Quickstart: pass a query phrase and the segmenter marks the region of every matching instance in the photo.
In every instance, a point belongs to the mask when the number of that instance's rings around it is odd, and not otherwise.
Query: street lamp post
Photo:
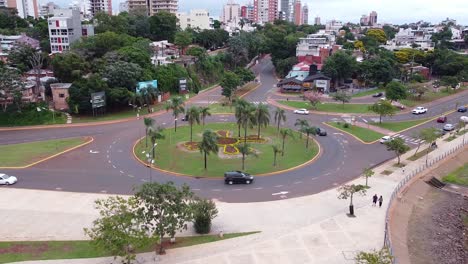
[[[148,163],[147,167],[149,168],[149,174],[150,182],[152,182],[152,173],[151,169],[152,163],[153,165],[155,161],[154,158],[154,148],[159,144],[157,143],[156,142],[146,155]]]

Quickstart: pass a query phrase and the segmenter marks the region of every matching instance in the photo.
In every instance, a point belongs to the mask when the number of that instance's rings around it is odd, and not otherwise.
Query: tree
[[[286,120],[286,115],[284,110],[278,107],[276,108],[274,116],[275,124],[277,124],[277,131],[279,131],[280,127],[281,121],[285,122]]]
[[[237,99],[235,102],[235,116],[237,121],[238,129],[238,137],[240,137],[240,130],[242,125],[243,117],[243,113],[244,113],[246,108],[250,106],[250,103],[243,99]]]
[[[419,131],[418,138],[421,140],[420,143],[419,143],[414,155],[416,155],[419,149],[422,142],[423,141],[427,142],[429,145],[430,147],[440,136],[440,134],[436,127],[430,127],[428,128],[424,128]],[[430,151],[430,150],[429,146],[426,151],[426,165],[428,160],[428,155]]]
[[[168,182],[163,184],[152,182],[143,184],[136,189],[135,196],[138,202],[139,207],[137,213],[138,217],[144,221],[143,227],[146,232],[152,236],[158,236],[160,240],[159,254],[163,254],[164,250],[162,240],[166,236],[174,237],[177,231],[181,231],[187,228],[187,222],[193,221],[193,213],[191,209],[191,202],[193,194],[188,186],[184,184],[178,189],[173,182]]]
[[[394,151],[398,159],[398,163],[396,164],[400,164],[400,159],[401,155],[407,152],[411,148],[407,145],[406,145],[404,140],[400,138],[393,138],[393,139],[385,143],[386,146],[388,151]]]
[[[21,86],[20,83],[20,75],[18,71],[14,69],[7,67],[4,65],[0,64],[0,98],[6,99],[4,101],[3,99],[3,112],[6,112],[8,104],[7,100],[6,100],[9,96],[20,90]]]
[[[193,124],[195,123],[200,124],[200,112],[199,107],[193,106],[192,106],[186,110],[187,120],[190,126],[190,142],[193,142]]]
[[[303,132],[305,128],[309,126],[308,121],[305,119],[297,119],[294,125],[295,127],[299,126],[299,131]],[[300,139],[302,139],[302,132],[300,135]]]
[[[371,252],[366,252],[362,251],[357,254],[355,260],[356,260],[356,264],[392,264],[394,259],[387,247],[382,249],[378,251],[375,250]]]
[[[153,128],[154,124],[154,119],[145,117],[143,121],[144,121],[145,129],[145,146],[148,147],[148,137],[150,129]]]
[[[332,78],[335,82],[335,88],[337,89],[340,83],[343,79],[350,78],[354,72],[357,68],[357,63],[354,57],[343,51],[339,51],[328,57],[323,67],[323,72],[328,76]]]
[[[368,184],[368,178],[373,176],[376,173],[370,168],[367,167],[363,169],[363,174],[366,180],[366,185],[365,185],[367,188]]]
[[[194,213],[194,226],[196,233],[201,234],[208,234],[211,229],[211,221],[217,216],[218,212],[216,205],[212,200],[198,198],[192,206],[192,209]]]
[[[382,117],[388,116],[392,116],[395,114],[396,110],[396,109],[389,101],[385,100],[386,101],[381,101],[377,102],[370,106],[369,105],[369,110],[379,115],[379,123],[382,123]]]
[[[242,109],[240,117],[240,123],[241,123],[244,130],[244,144],[246,144],[247,140],[247,129],[250,128],[252,129],[256,124],[257,120],[256,112],[256,108],[253,104],[249,103],[247,103]]]
[[[229,72],[225,72],[225,73],[220,83],[220,84],[222,88],[222,95],[228,98],[230,104],[231,102],[232,104],[232,97],[235,91],[240,84],[240,79],[235,73],[227,71]]]
[[[174,118],[174,130],[176,133],[177,129],[177,120],[178,116],[182,113],[184,113],[184,103],[182,97],[178,96],[176,96],[167,101],[166,105],[165,106],[166,111],[172,110]]]
[[[284,129],[280,129],[279,133],[280,133],[282,140],[282,150],[281,155],[284,156],[285,142],[285,141],[288,136],[292,138],[294,138],[294,135],[291,129],[287,128],[286,129],[282,128]]]
[[[211,153],[217,154],[218,150],[218,146],[217,143],[218,137],[216,133],[211,130],[205,130],[203,133],[202,137],[202,141],[198,144],[198,147],[201,153],[203,153],[204,157],[204,168],[206,171],[207,167],[207,156]]]
[[[208,107],[200,107],[199,109],[200,117],[202,121],[203,127],[205,124],[205,120],[207,116],[211,116],[211,112],[209,110],[211,109]]]
[[[342,91],[341,92],[337,92],[333,94],[332,95],[333,100],[337,101],[342,102],[342,105],[344,109],[344,104],[349,102],[351,100],[351,96]]]
[[[267,106],[263,104],[258,104],[255,110],[255,112],[256,122],[258,127],[258,131],[257,138],[260,139],[260,132],[261,126],[266,127],[269,125],[270,121],[270,115],[269,110]]]
[[[304,127],[301,131],[301,132],[306,133],[306,149],[308,149],[309,143],[310,134],[311,135],[316,135],[317,133],[317,128],[313,126],[312,127],[308,126]]]
[[[165,137],[165,135],[161,132],[163,132],[163,128],[159,127],[157,128],[150,128],[148,136],[149,136],[153,147],[152,148],[152,156],[154,159],[155,155],[155,145],[157,140],[160,139],[164,139]]]
[[[178,46],[180,50],[182,55],[185,54],[185,51],[187,47],[191,44],[192,44],[193,37],[191,33],[188,31],[179,31],[175,33],[175,35],[174,44]]]
[[[363,196],[366,195],[367,189],[369,188],[368,186],[351,184],[353,185],[344,185],[339,188],[338,189],[339,194],[338,199],[342,199],[346,200],[350,197],[350,203],[349,208],[350,212],[349,215],[354,216],[353,196],[356,194],[359,194]]]
[[[448,92],[450,88],[454,88],[459,82],[458,78],[454,76],[442,76],[440,80],[440,83],[445,86],[446,86]]]
[[[387,39],[387,37],[384,31],[385,30],[380,29],[376,29],[372,28],[367,31],[366,36],[373,38],[378,41],[378,42],[382,44],[386,43]]]
[[[158,88],[156,88],[152,86],[149,86],[139,90],[139,95],[144,103],[147,105],[148,113],[151,113],[151,106],[153,103],[157,98],[159,93],[157,89]],[[115,89],[111,89],[111,91],[116,89],[114,88]]]
[[[401,83],[396,81],[392,81],[386,86],[385,90],[385,94],[388,100],[389,99],[391,101],[396,101],[401,100],[407,98],[407,87]]]
[[[137,83],[143,79],[144,72],[142,68],[138,64],[121,61],[117,61],[117,62],[106,65],[103,75],[103,77],[107,79],[107,83],[108,83],[110,87],[124,87],[130,90],[135,89]]]
[[[177,18],[175,15],[165,11],[161,11],[150,17],[149,20],[150,31],[152,39],[158,41],[163,40],[167,40],[170,42],[174,42],[174,38],[177,31]]]
[[[87,64],[83,58],[77,54],[73,52],[65,52],[67,53],[55,54],[51,62],[52,67],[54,72],[54,76],[62,82],[66,82],[70,83],[75,81],[79,79],[85,72],[88,67]]]
[[[243,144],[238,146],[239,152],[242,156],[242,170],[245,170],[245,157],[249,155],[257,156],[257,153],[251,148],[250,144],[246,143]]]
[[[277,162],[277,154],[281,154],[282,152],[282,151],[278,145],[272,145],[273,154],[274,154],[273,166],[276,166]]]
[[[41,83],[40,78],[41,74],[41,70],[44,65],[45,59],[46,58],[42,53],[38,52],[33,52],[28,59],[28,64],[30,65],[34,72],[36,76],[35,77],[35,88],[33,91],[34,95],[38,96],[40,93],[40,89]]]
[[[430,87],[417,83],[419,84],[413,84],[410,86],[410,90],[415,94],[417,95],[418,100],[421,100],[422,96],[428,92],[430,91]]]
[[[322,94],[318,92],[314,91],[309,91],[304,93],[304,98],[308,100],[311,105],[313,109],[317,109],[317,105],[321,103],[322,101]]]
[[[13,47],[8,53],[8,62],[22,73],[26,72],[32,69],[33,69],[32,65],[29,63],[31,58],[34,54],[38,53],[40,54],[37,50],[30,45],[28,44],[18,44]]]
[[[122,257],[124,263],[130,264],[136,258],[136,250],[144,247],[156,239],[157,235],[152,234],[150,238],[142,227],[144,223],[143,219],[138,216],[137,212],[140,205],[136,198],[132,197],[128,199],[118,196],[112,196],[106,199],[100,199],[95,201],[96,207],[99,211],[100,217],[93,222],[93,227],[84,229],[85,233],[91,238],[94,245],[110,253],[117,258],[117,256]]]

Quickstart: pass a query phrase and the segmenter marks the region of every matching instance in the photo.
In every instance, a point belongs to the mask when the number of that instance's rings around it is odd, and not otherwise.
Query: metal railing
[[[463,140],[461,143],[448,150],[428,160],[426,164],[423,164],[408,173],[407,174],[404,179],[401,180],[395,188],[392,193],[387,204],[385,220],[384,243],[384,247],[388,248],[388,249],[393,257],[393,263],[397,263],[397,260],[393,253],[390,237],[389,230],[389,211],[395,198],[397,197],[401,189],[412,179],[417,175],[423,171],[429,168],[436,163],[454,153],[465,146],[468,142]]]

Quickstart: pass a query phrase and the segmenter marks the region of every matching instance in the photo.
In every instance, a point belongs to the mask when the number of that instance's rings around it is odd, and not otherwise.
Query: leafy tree
[[[333,99],[333,100],[337,101],[342,102],[342,105],[344,109],[344,104],[349,102],[351,100],[351,96],[342,91],[341,92],[337,92],[331,95]]]
[[[126,46],[131,46],[137,39],[126,34],[118,34],[114,32],[109,31],[103,33],[88,37],[80,39],[80,42],[75,42],[72,46],[72,51],[79,54],[84,57],[89,61],[95,58],[100,58],[104,56],[107,52],[116,51]]]
[[[245,170],[245,157],[249,155],[257,156],[256,152],[251,148],[250,144],[246,143],[243,144],[238,146],[239,152],[242,156],[242,170]]]
[[[95,201],[96,207],[99,211],[100,217],[93,222],[93,227],[84,229],[85,233],[91,238],[94,245],[110,253],[117,258],[117,256],[122,257],[124,263],[130,264],[136,258],[136,250],[144,247],[156,240],[157,235],[148,236],[145,229],[142,228],[143,223],[143,219],[137,216],[137,212],[140,206],[139,202],[133,197],[126,199],[119,196],[112,196],[106,199],[100,199]]]
[[[257,123],[256,107],[252,104],[251,103],[247,103],[241,108],[240,117],[240,123],[244,130],[244,144],[246,144],[247,140],[247,129],[250,128],[252,129]]]
[[[394,27],[388,25],[384,25],[383,28],[382,28],[384,32],[387,37],[387,39],[394,39],[395,35],[396,35],[397,31]]]
[[[281,130],[280,129],[280,125],[282,121],[285,122],[286,122],[286,115],[285,110],[278,107],[276,108],[274,116],[275,124],[277,124],[277,131]]]
[[[211,112],[209,110],[211,109],[208,107],[200,107],[199,110],[200,116],[203,126],[205,125],[205,120],[207,116],[211,116]]]
[[[282,151],[278,145],[272,145],[273,154],[274,154],[273,166],[276,166],[277,162],[277,154],[281,154],[282,152]]]
[[[338,199],[342,199],[346,200],[350,197],[350,204],[349,206],[350,212],[349,214],[353,216],[354,214],[353,197],[355,194],[359,194],[363,196],[366,195],[367,189],[369,188],[368,186],[351,184],[353,185],[344,185],[339,188],[338,189],[339,194]]]
[[[386,146],[388,151],[394,151],[397,156],[398,160],[398,163],[396,164],[400,164],[400,159],[401,155],[407,152],[410,148],[405,142],[403,139],[399,138],[393,138],[393,139],[385,143]]]
[[[15,67],[21,71],[21,73],[27,72],[33,68],[31,64],[29,63],[31,58],[34,54],[38,53],[37,50],[28,44],[20,44],[18,45],[17,45],[8,52],[8,61],[11,65]]]
[[[105,69],[103,75],[107,80],[109,86],[114,87],[125,87],[130,90],[135,89],[138,82],[142,80],[143,76],[143,70],[138,64],[125,62],[123,61],[119,61],[108,65]]]
[[[420,130],[418,135],[417,137],[423,141],[427,142],[430,146],[440,137],[440,134],[436,127],[430,127],[428,128],[424,128]],[[426,155],[426,165],[428,160],[428,155],[431,149],[427,148]],[[414,155],[416,155],[420,147],[421,143],[419,143]]]
[[[450,88],[453,88],[457,86],[459,82],[458,78],[454,76],[442,76],[440,82],[443,85],[447,87],[447,91],[449,91]]]
[[[211,130],[205,130],[203,133],[202,137],[202,141],[199,143],[198,147],[200,151],[200,152],[204,154],[204,165],[205,171],[207,168],[207,156],[211,153],[217,154],[218,150],[218,146],[217,143],[218,137],[216,133]]]
[[[19,72],[15,69],[10,68],[4,65],[0,64],[0,98],[7,99],[9,96],[14,94],[20,91],[21,87],[21,82],[19,81],[21,77]],[[2,104],[3,104],[3,112],[6,112],[8,104],[7,100],[4,100]]]
[[[369,37],[371,37],[378,41],[378,42],[383,44],[386,43],[387,39],[387,37],[384,31],[385,30],[380,29],[376,29],[372,28],[373,29],[369,29],[366,34]]]
[[[196,57],[200,59],[207,56],[207,54],[206,49],[202,48],[203,47],[191,46],[193,47],[189,47],[186,51],[186,54],[192,56]]]
[[[354,72],[357,68],[357,63],[354,57],[343,51],[338,51],[329,57],[326,61],[323,67],[323,72],[328,76],[332,78],[335,82],[335,88],[338,88],[339,83],[344,79],[351,77]]]
[[[239,67],[235,69],[235,73],[240,79],[242,83],[242,84],[253,81],[255,79],[255,75],[253,73],[250,69],[247,69],[243,67]]]
[[[154,124],[154,119],[145,117],[143,121],[144,121],[145,129],[145,146],[148,147],[148,138],[150,130],[153,128]]]
[[[407,91],[407,87],[399,82],[395,81],[392,81],[386,86],[385,91],[386,98],[390,100],[391,101],[396,101],[404,99],[408,98],[407,97],[408,92]]]
[[[188,31],[179,31],[175,33],[175,35],[174,44],[178,46],[181,51],[181,54],[185,54],[185,51],[188,46],[193,43],[192,42],[193,37],[192,34]]]
[[[187,120],[190,126],[190,142],[193,142],[193,124],[195,123],[200,124],[200,111],[199,107],[193,106],[192,106],[186,110]]]
[[[304,98],[309,101],[313,109],[317,109],[318,103],[319,105],[322,101],[322,94],[318,92],[314,91],[309,91],[304,93]]]
[[[228,98],[229,102],[232,103],[232,97],[235,91],[240,84],[240,80],[238,76],[235,73],[231,72],[226,72],[223,78],[220,83],[221,87],[223,87],[222,90],[222,95]]]
[[[153,86],[149,86],[145,88],[144,88],[139,91],[139,96],[141,97],[142,103],[143,101],[146,105],[148,110],[148,113],[151,113],[151,105],[153,104],[157,97],[159,93],[156,88],[152,87]],[[114,90],[116,89],[112,89],[110,90]]]
[[[379,123],[382,123],[382,117],[388,116],[392,116],[395,114],[396,110],[396,109],[389,101],[385,100],[386,101],[381,101],[377,102],[370,106],[369,105],[369,110],[379,115]]]
[[[305,119],[297,119],[294,125],[295,126],[299,126],[299,131],[301,131],[302,132],[307,126],[308,128],[309,124],[307,120]],[[300,139],[302,139],[302,133],[300,135]]]
[[[363,174],[366,180],[366,185],[365,185],[367,188],[368,184],[368,178],[373,176],[376,173],[370,168],[367,167],[363,169]]]
[[[394,259],[387,247],[382,249],[378,251],[375,250],[371,252],[366,252],[362,251],[357,254],[355,259],[357,264],[392,264]]]
[[[242,40],[243,39],[240,36],[234,37],[229,40],[229,45],[228,52],[232,57],[234,65],[232,66],[235,68],[239,66],[245,65],[248,61],[249,60],[248,51],[248,47],[246,42]]]
[[[216,205],[212,200],[198,198],[192,206],[194,214],[194,225],[195,231],[199,234],[208,234],[211,229],[211,221],[217,216],[218,212]]]
[[[220,29],[221,25],[221,22],[218,20],[213,20],[213,28],[216,29]]]
[[[258,127],[258,129],[257,138],[260,139],[260,132],[261,126],[266,127],[269,125],[270,121],[270,115],[269,111],[268,106],[263,104],[258,104],[255,110],[256,123]]]
[[[297,57],[293,56],[295,57],[290,57],[283,59],[277,59],[275,67],[277,75],[282,78],[285,77],[292,68],[292,67],[298,63]]]
[[[193,214],[190,202],[193,197],[193,194],[188,186],[184,184],[180,189],[175,186],[173,182],[168,182],[164,184],[154,182],[150,183],[145,183],[137,188],[135,194],[139,207],[137,213],[138,217],[144,221],[143,229],[152,236],[158,236],[161,242],[165,236],[174,237],[177,231],[181,231],[187,228],[187,223],[193,219]],[[159,253],[164,253],[163,243],[160,242]]]
[[[311,135],[316,135],[317,133],[317,128],[313,126],[312,127],[308,126],[304,127],[301,131],[301,132],[306,133],[306,149],[308,149],[309,143],[310,134]]]
[[[240,132],[242,124],[242,116],[245,110],[250,104],[250,103],[243,99],[237,99],[235,102],[235,114],[236,120],[238,127],[238,137],[241,137]]]
[[[141,41],[131,46],[127,46],[119,49],[118,51],[117,49],[117,54],[122,57],[123,60],[130,63],[134,63],[139,65],[139,66],[143,68],[147,68],[151,67],[151,54],[148,48],[149,48],[149,41]],[[144,47],[140,47],[141,44],[145,44]]]
[[[283,128],[282,130],[281,128],[279,132],[282,139],[282,150],[281,155],[284,156],[285,142],[286,138],[289,137],[294,138],[294,135],[292,130],[288,128]]]
[[[56,54],[51,62],[52,67],[54,72],[54,76],[62,82],[69,82],[67,83],[73,82],[79,79],[83,75],[84,75],[88,67],[84,59],[77,54],[73,52],[66,52],[68,53]]]
[[[151,127],[153,128],[150,128],[148,135],[149,136],[153,147],[152,148],[152,156],[154,159],[155,155],[155,145],[157,140],[166,138],[165,137],[165,135],[163,133],[163,128],[159,127],[155,128]]]
[[[174,42],[175,35],[177,31],[177,18],[175,15],[165,11],[162,11],[157,13],[149,18],[150,31],[152,39],[157,41],[164,40],[168,40],[170,43]]]
[[[91,99],[91,93],[105,91],[107,91],[109,88],[106,82],[98,75],[92,75],[87,78],[82,78],[74,81],[72,85],[69,89],[69,95],[68,104],[70,109],[75,113],[88,113],[92,110],[90,101]]]
[[[426,86],[427,85],[415,84],[411,84],[409,88],[412,92],[412,93],[416,94],[418,100],[421,100],[424,95],[425,94],[430,91],[430,87]]]
[[[174,122],[174,130],[176,133],[177,129],[177,120],[179,115],[183,113],[184,113],[184,102],[181,96],[176,96],[167,101],[165,107],[166,111],[172,110],[173,115],[175,119]]]

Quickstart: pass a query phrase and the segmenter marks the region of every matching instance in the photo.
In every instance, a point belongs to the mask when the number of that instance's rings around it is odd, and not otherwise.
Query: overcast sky
[[[309,21],[313,21],[313,18],[317,15],[321,17],[322,23],[331,19],[337,19],[346,22],[358,22],[362,14],[368,14],[374,10],[378,12],[378,21],[398,24],[414,22],[421,20],[437,23],[448,17],[456,19],[459,24],[468,25],[468,0],[447,0],[443,1],[437,0],[302,0],[303,3],[307,3],[309,7]],[[211,15],[217,17],[221,14],[222,5],[229,0],[179,0],[179,11],[187,11],[195,8],[208,9]],[[52,0],[64,7],[71,2],[66,0]],[[119,3],[124,0],[113,0],[114,11],[118,11]],[[250,0],[234,0],[234,2],[241,4],[246,4]],[[42,3],[48,0],[41,0]]]

